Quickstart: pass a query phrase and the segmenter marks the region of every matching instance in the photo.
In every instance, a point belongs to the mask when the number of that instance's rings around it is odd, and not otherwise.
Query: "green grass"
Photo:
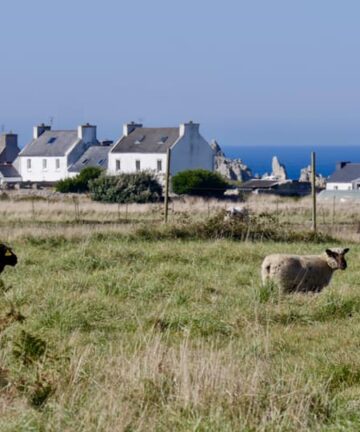
[[[276,252],[321,253],[329,244],[250,242],[227,240],[152,240],[131,236],[93,234],[70,240],[50,233],[47,238],[20,237],[12,243],[20,261],[16,268],[7,268],[2,275],[5,287],[12,287],[0,295],[0,431],[261,431],[333,431],[360,430],[360,343],[359,246],[351,245],[348,271],[336,273],[330,286],[318,295],[281,296],[275,287],[261,288],[259,278],[260,264],[266,254]],[[27,319],[21,320],[15,312],[19,312]]]

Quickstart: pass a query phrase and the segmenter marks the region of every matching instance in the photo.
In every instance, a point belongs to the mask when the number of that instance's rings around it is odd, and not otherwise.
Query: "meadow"
[[[161,206],[132,206],[102,205],[77,197],[67,199],[19,197],[15,195],[0,201],[1,240],[10,243],[19,257],[19,266],[3,271],[0,298],[0,431],[347,431],[360,429],[360,282],[358,216],[357,207],[322,207],[319,223],[324,236],[313,242],[299,236],[288,241],[259,240],[198,236],[190,227],[207,220],[231,204],[217,201],[203,202],[192,200],[174,203],[171,209],[169,227],[163,227]],[[325,248],[339,244],[350,247],[347,271],[336,273],[330,286],[319,294],[281,295],[275,287],[262,287],[259,278],[260,264],[265,255],[272,252],[321,253]],[[247,204],[255,214],[271,214],[270,222],[280,232],[290,224],[301,232],[310,228],[310,200],[267,199],[250,200]]]

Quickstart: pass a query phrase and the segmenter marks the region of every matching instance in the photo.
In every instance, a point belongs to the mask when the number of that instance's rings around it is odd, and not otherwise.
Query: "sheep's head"
[[[345,255],[349,250],[349,248],[334,248],[330,249],[326,249],[327,260],[328,264],[331,268],[335,270],[338,269],[344,270],[347,268],[347,264],[345,259]]]
[[[1,273],[6,265],[15,266],[17,263],[17,257],[10,248],[3,244],[0,244],[0,271]]]

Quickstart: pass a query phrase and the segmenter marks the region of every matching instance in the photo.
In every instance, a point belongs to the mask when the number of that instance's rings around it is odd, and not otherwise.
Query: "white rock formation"
[[[215,154],[215,170],[225,177],[229,178],[231,180],[246,181],[254,177],[253,176],[251,170],[248,166],[243,163],[241,159],[231,159],[227,158],[219,145],[216,140],[211,141],[211,146]]]
[[[311,182],[311,178],[312,170],[310,165],[306,167],[302,169],[301,169],[300,173],[299,182]],[[323,188],[327,187],[326,186],[326,178],[321,175],[322,174],[317,174],[315,178],[315,183],[316,187]]]
[[[279,162],[278,158],[275,156],[273,156],[272,161],[272,177],[273,177],[279,180],[287,180],[287,174],[285,166]]]

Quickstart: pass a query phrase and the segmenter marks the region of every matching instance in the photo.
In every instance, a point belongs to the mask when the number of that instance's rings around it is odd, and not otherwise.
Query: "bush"
[[[98,178],[102,174],[103,170],[98,167],[87,167],[82,170],[78,175],[72,178],[67,178],[58,182],[56,186],[56,191],[63,193],[83,193],[89,191],[89,181]]]
[[[153,174],[149,172],[140,172],[138,173],[121,174],[116,176],[103,176],[90,182],[90,188],[92,200],[114,203],[144,203],[160,201],[162,194],[162,188]]]
[[[194,170],[188,170],[180,172],[172,177],[172,186],[173,192],[180,195],[183,194],[202,196],[220,197],[224,195],[225,190],[229,188],[229,184],[220,174],[201,169]]]

